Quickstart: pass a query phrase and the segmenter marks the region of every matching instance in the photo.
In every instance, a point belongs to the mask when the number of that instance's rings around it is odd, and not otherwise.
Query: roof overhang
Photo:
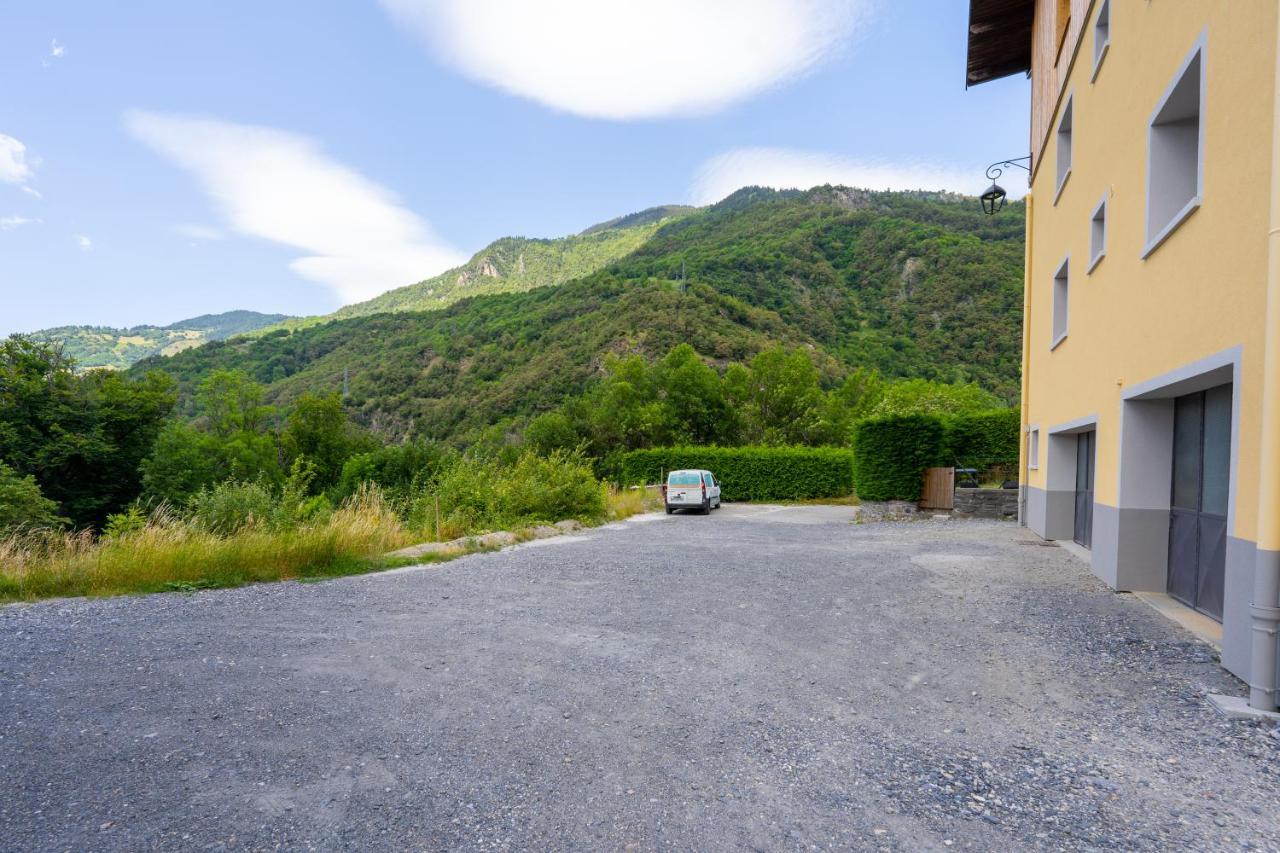
[[[1035,4],[1034,0],[971,0],[969,14],[966,88],[1017,73],[1030,71],[1031,62],[1032,32]]]

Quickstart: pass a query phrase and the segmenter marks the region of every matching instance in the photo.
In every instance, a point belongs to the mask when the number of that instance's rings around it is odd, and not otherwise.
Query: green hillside
[[[330,315],[296,318],[261,331],[268,332],[280,328],[295,330],[330,321],[390,312],[437,310],[467,297],[525,291],[558,284],[590,274],[640,247],[656,232],[661,224],[687,215],[695,209],[673,205],[653,208],[595,225],[576,235],[551,239],[504,237],[488,245],[465,264],[418,283],[395,289],[363,302],[345,306]]]
[[[103,367],[123,370],[141,359],[153,356],[168,356],[205,343],[245,333],[288,319],[287,315],[261,313],[242,310],[213,315],[203,315],[164,326],[143,325],[125,329],[95,326],[65,326],[46,329],[33,333],[33,338],[62,343],[66,355],[74,360],[79,370]]]
[[[976,382],[1011,402],[1017,400],[1023,248],[1023,207],[1012,204],[1001,217],[985,217],[972,198],[939,194],[874,192],[828,187],[802,192],[745,189],[718,204],[656,226],[647,242],[595,272],[554,287],[462,299],[435,312],[382,314],[341,319],[297,331],[277,330],[259,338],[217,342],[134,368],[162,367],[176,377],[186,398],[200,379],[219,367],[243,370],[266,384],[272,401],[287,403],[307,391],[335,391],[349,376],[349,405],[357,418],[386,436],[412,435],[460,441],[505,418],[524,417],[552,408],[599,375],[605,353],[636,353],[655,358],[684,340],[717,363],[745,359],[769,344],[808,345],[831,383],[856,367],[874,368],[887,376]]]

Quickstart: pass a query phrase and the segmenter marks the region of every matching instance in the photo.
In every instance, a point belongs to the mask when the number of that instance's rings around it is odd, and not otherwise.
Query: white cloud
[[[75,239],[78,246],[82,251],[88,251],[92,249],[92,242],[90,238],[83,235],[75,235]]]
[[[37,199],[43,199],[42,193],[30,186],[25,185],[21,186],[21,190],[25,193],[32,196]]]
[[[25,225],[36,224],[42,224],[42,220],[13,215],[9,216],[0,217],[0,230],[12,230]]]
[[[132,111],[125,115],[126,128],[139,140],[192,173],[221,209],[231,230],[304,250],[309,254],[289,264],[298,275],[329,285],[344,301],[364,300],[392,288],[427,278],[465,260],[465,256],[443,243],[423,220],[401,205],[391,192],[323,154],[318,145],[307,137],[271,128],[242,125],[204,117]]]
[[[209,226],[197,224],[180,224],[174,226],[173,230],[179,234],[197,240],[201,240],[210,241],[223,239],[225,235],[219,230]]]
[[[14,137],[0,134],[0,182],[15,184],[22,184],[31,179],[34,174],[31,166],[26,161],[26,146]]]
[[[718,155],[705,162],[699,170],[690,192],[692,202],[699,205],[717,202],[741,187],[754,185],[783,189],[799,188],[804,189],[826,184],[840,185],[877,190],[943,190],[976,195],[987,187],[981,170],[971,171],[957,167],[919,162],[892,163],[883,161],[861,160],[820,152],[780,148],[740,148]],[[1013,187],[1008,187],[1012,196],[1016,194]]]
[[[46,57],[42,58],[41,63],[44,68],[50,68],[54,61],[62,58],[65,54],[66,48],[55,37],[51,42],[49,53]]]
[[[394,18],[423,38],[443,61],[477,81],[554,108],[584,116],[620,120],[708,113],[805,73],[815,67],[856,30],[872,0],[540,0],[380,0]]]

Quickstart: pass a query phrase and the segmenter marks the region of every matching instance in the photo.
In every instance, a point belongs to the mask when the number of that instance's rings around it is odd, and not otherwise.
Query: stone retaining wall
[[[990,518],[1017,518],[1019,492],[1015,489],[956,488],[954,494],[954,514],[962,516]]]

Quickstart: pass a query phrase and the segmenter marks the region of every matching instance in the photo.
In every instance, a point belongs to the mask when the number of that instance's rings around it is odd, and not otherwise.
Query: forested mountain
[[[220,340],[287,320],[288,315],[266,314],[244,310],[237,310],[213,315],[203,315],[164,326],[142,325],[125,329],[95,326],[67,326],[44,329],[32,334],[37,339],[62,343],[65,354],[74,360],[79,370],[101,367],[123,369],[143,358],[159,355],[165,356],[215,340]]]
[[[293,319],[263,331],[268,332],[276,328],[299,329],[330,321],[390,312],[436,310],[468,297],[524,291],[554,285],[592,273],[638,248],[654,235],[660,225],[693,212],[693,208],[672,205],[652,208],[592,226],[579,234],[551,239],[504,237],[488,245],[463,265],[421,282],[392,290],[366,301],[342,307],[333,314]]]
[[[1000,217],[985,217],[974,199],[935,193],[894,193],[823,187],[801,193],[746,188],[716,205],[655,225],[646,242],[600,269],[555,287],[462,299],[439,311],[350,317],[294,331],[279,329],[258,338],[216,342],[166,359],[145,361],[134,370],[162,367],[176,377],[186,400],[199,380],[220,368],[238,369],[267,384],[269,399],[286,404],[308,391],[329,392],[349,385],[348,405],[358,419],[387,436],[413,435],[461,442],[494,423],[550,410],[599,376],[606,353],[638,353],[653,359],[683,341],[716,363],[747,359],[771,343],[808,346],[830,384],[860,366],[888,376],[976,382],[1011,402],[1017,400],[1023,251],[1023,206],[1011,204]]]

